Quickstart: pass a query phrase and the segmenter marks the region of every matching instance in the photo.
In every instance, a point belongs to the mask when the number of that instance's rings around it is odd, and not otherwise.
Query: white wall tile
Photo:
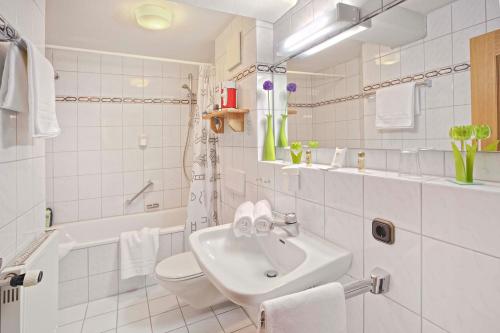
[[[420,232],[421,228],[421,214],[420,210],[421,200],[421,186],[420,182],[394,178],[394,179],[385,178],[368,175],[364,177],[364,216],[369,219],[380,218],[391,221],[396,227],[401,228],[415,232]],[[382,197],[381,193],[385,194]]]
[[[95,275],[89,276],[89,299],[90,301],[103,298],[110,296],[116,295],[118,292],[118,286],[119,280],[118,271],[113,271]]]
[[[382,296],[367,294],[365,297],[365,333],[378,333],[382,332],[387,333],[398,333],[402,332],[409,333],[417,333],[421,331],[421,320],[419,316],[387,298]]]
[[[325,209],[325,238],[339,246],[351,252],[353,257],[351,266],[347,274],[356,278],[361,279],[363,278],[363,251],[364,247],[363,242],[363,219],[362,217],[343,212],[327,207]]]
[[[460,0],[452,3],[452,14],[453,20],[452,25],[453,31],[457,31],[471,26],[479,23],[485,21],[486,7],[485,0]]]
[[[363,216],[363,177],[359,175],[340,172],[334,172],[327,172],[325,176],[325,205],[335,208],[339,210],[354,214],[359,216]]]
[[[325,210],[324,206],[300,199],[297,199],[296,203],[297,207],[297,219],[301,224],[303,228],[321,237],[324,237],[325,227]]]
[[[88,274],[88,258],[87,249],[72,250],[68,255],[63,258],[60,263],[59,274],[59,281],[62,282],[86,277]]]
[[[119,256],[118,251],[118,243],[112,243],[110,244],[102,245],[89,248],[89,274],[91,275],[113,271],[118,269],[118,260]]]
[[[482,191],[480,187],[465,189],[456,185],[424,183],[422,194],[422,232],[426,235],[500,257],[500,247],[495,236],[498,231],[496,204],[500,197],[500,191]]]
[[[364,248],[365,252],[365,276],[369,276],[370,272],[377,267],[381,267],[391,273],[390,290],[386,295],[398,303],[408,308],[416,313],[420,313],[421,253],[421,245],[420,235],[409,232],[396,228],[395,233],[395,243],[390,245],[377,241],[372,235],[372,220],[365,220]]]
[[[497,282],[500,276],[500,259],[487,256],[424,237],[423,242],[423,267],[422,306],[423,316],[450,332],[464,333],[473,331],[482,332],[494,332],[500,330],[500,324],[497,319],[500,314],[500,310],[497,305],[500,299],[500,292],[497,287]]]

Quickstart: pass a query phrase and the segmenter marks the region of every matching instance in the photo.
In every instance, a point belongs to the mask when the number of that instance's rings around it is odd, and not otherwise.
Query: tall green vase
[[[267,119],[267,129],[264,143],[263,154],[263,160],[266,161],[274,161],[276,160],[275,153],[275,144],[273,126],[273,119],[271,114],[267,114],[269,115],[266,115]]]
[[[288,147],[288,141],[287,137],[286,124],[288,115],[284,114],[281,115],[282,119],[280,127],[279,138],[278,147]]]

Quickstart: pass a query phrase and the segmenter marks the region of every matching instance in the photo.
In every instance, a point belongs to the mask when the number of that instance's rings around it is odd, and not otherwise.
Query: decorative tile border
[[[314,107],[345,102],[358,99],[375,94],[378,89],[414,81],[416,82],[437,77],[444,76],[454,73],[458,73],[468,71],[471,67],[469,63],[464,63],[456,65],[444,67],[442,68],[399,78],[382,82],[378,84],[365,86],[362,93],[314,103],[289,103],[288,107]]]
[[[276,66],[269,64],[260,63],[256,63],[249,66],[243,70],[234,75],[232,78],[233,81],[240,81],[247,77],[255,72],[264,73],[286,74],[286,68],[282,66]]]
[[[123,97],[125,98],[117,97],[108,97],[86,96],[56,96],[56,102],[71,102],[94,103],[113,103],[117,104],[121,103],[130,104],[179,104],[188,105],[189,103],[189,99],[183,99],[161,98],[139,98]],[[196,100],[192,100],[192,104],[196,104]]]

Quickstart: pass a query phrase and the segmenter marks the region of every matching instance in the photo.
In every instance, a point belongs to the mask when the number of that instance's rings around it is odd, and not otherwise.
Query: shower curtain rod
[[[187,61],[168,58],[157,57],[147,56],[135,54],[115,52],[104,51],[91,49],[77,48],[57,45],[47,44],[46,48],[57,50],[67,51],[80,52],[97,54],[115,56],[131,58],[156,61],[177,63],[191,65],[199,65],[212,64],[210,63],[197,62],[191,61]]]

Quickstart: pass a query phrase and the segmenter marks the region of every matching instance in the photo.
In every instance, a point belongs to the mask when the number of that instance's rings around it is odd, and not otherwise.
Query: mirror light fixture
[[[309,56],[315,54],[324,50],[363,31],[368,30],[371,26],[371,21],[366,21],[362,23],[352,27],[313,47],[302,53],[301,52],[301,56]]]
[[[280,48],[280,55],[290,55],[306,49],[315,43],[328,36],[341,31],[350,26],[359,22],[360,12],[358,7],[342,3],[338,3],[335,9],[326,12],[320,16],[315,18],[312,22],[308,24],[284,40]]]
[[[153,30],[163,30],[169,28],[172,22],[172,12],[167,8],[163,6],[155,4],[145,4],[136,8],[134,12],[136,20],[138,25],[146,29]]]

